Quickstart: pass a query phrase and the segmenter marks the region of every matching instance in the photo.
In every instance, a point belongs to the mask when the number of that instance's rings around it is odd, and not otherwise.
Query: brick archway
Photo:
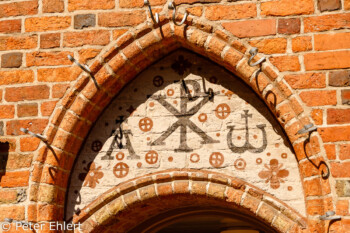
[[[306,228],[306,223],[305,219],[288,206],[267,193],[239,179],[213,172],[193,170],[191,169],[182,169],[180,170],[169,170],[150,174],[130,180],[115,187],[106,192],[85,208],[79,216],[74,219],[74,223],[81,222],[82,233],[106,232],[110,229],[114,232],[127,232],[142,222],[152,217],[153,215],[182,207],[210,207],[221,208],[239,211],[240,213],[254,218],[262,222],[266,225],[279,232],[298,232],[302,229]]]
[[[311,165],[305,158],[303,142],[307,135],[297,135],[298,130],[311,121],[309,117],[303,115],[303,110],[296,96],[273,66],[267,62],[262,65],[261,72],[257,73],[259,67],[251,67],[247,64],[249,47],[236,40],[230,40],[214,25],[209,25],[196,19],[189,19],[188,26],[176,26],[165,19],[161,20],[162,27],[153,28],[147,24],[139,25],[138,29],[128,31],[116,41],[107,47],[90,67],[99,86],[97,87],[89,76],[81,76],[73,88],[63,99],[60,106],[55,110],[49,126],[46,131],[46,135],[56,154],[54,154],[44,146],[41,149],[32,173],[31,200],[41,204],[33,204],[28,207],[33,221],[44,221],[62,219],[65,194],[70,171],[76,155],[92,124],[107,105],[121,89],[125,85],[144,69],[151,64],[177,48],[184,47],[209,58],[232,72],[244,81],[259,95],[274,114],[286,132],[295,150],[300,170],[304,177],[316,177],[317,185],[321,187],[316,192],[317,200],[308,200],[306,205],[312,210],[307,214],[316,215],[321,215],[332,206],[331,198],[323,197],[329,193],[329,182],[321,179],[320,172]],[[320,149],[319,136],[314,136],[306,148],[309,156],[315,155],[314,160],[321,161],[323,156],[319,156]],[[304,181],[304,190],[308,190],[313,184],[309,181]],[[310,224],[318,224],[318,220],[309,220]]]

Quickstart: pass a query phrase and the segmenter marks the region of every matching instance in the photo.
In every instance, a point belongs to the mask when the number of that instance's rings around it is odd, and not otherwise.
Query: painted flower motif
[[[285,169],[281,169],[283,165],[284,164],[279,164],[279,163],[277,159],[271,159],[269,165],[265,164],[265,169],[266,167],[267,171],[265,170],[262,171],[258,174],[260,178],[265,179],[266,179],[265,183],[271,182],[270,183],[270,187],[274,189],[278,189],[280,187],[280,183],[284,183],[283,177],[284,178],[285,178],[289,175],[289,171]]]
[[[90,162],[86,168],[83,169],[87,172],[85,173],[80,173],[79,175],[79,179],[83,181],[85,181],[84,182],[83,186],[87,186],[94,189],[99,182],[99,178],[100,179],[104,176],[103,172],[100,171],[101,167],[102,166],[100,166],[96,168],[96,166],[94,162]]]

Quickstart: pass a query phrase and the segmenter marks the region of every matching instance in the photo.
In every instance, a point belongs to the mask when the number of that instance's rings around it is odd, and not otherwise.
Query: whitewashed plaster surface
[[[261,100],[240,80],[219,66],[201,57],[183,50],[179,50],[153,65],[143,72],[133,81],[123,89],[98,120],[88,136],[78,157],[71,177],[66,214],[67,219],[71,218],[74,211],[79,211],[106,191],[124,181],[147,174],[172,168],[186,168],[210,170],[237,177],[254,185],[278,198],[297,210],[300,214],[305,215],[304,196],[296,160],[280,127]],[[191,96],[187,95],[181,81],[183,77]],[[203,87],[203,77],[205,81],[206,94]],[[212,99],[209,88],[215,93]]]

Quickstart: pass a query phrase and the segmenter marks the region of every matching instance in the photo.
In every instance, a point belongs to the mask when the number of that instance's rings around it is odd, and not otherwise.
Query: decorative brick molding
[[[31,204],[28,208],[28,221],[45,221],[62,219],[65,194],[71,168],[80,147],[92,124],[108,104],[119,91],[125,85],[144,69],[151,64],[177,48],[183,47],[205,56],[234,73],[251,87],[261,98],[274,114],[284,129],[294,147],[302,177],[311,177],[320,188],[317,192],[311,192],[312,199],[307,200],[308,215],[317,216],[332,208],[332,200],[324,196],[330,193],[329,182],[321,179],[320,172],[310,164],[305,155],[305,148],[309,157],[318,162],[323,161],[319,140],[319,136],[313,136],[308,144],[304,145],[306,134],[298,136],[297,132],[313,120],[305,115],[296,95],[274,66],[267,62],[262,65],[262,72],[257,72],[259,67],[251,67],[247,64],[250,47],[233,38],[221,31],[215,23],[211,25],[190,17],[186,26],[179,27],[169,22],[167,18],[161,17],[161,27],[154,28],[146,23],[128,31],[105,48],[90,67],[99,86],[97,88],[89,76],[82,75],[56,108],[51,118],[50,123],[45,132],[49,142],[54,147],[55,155],[45,147],[41,147],[31,175],[30,200],[41,204]],[[304,182],[304,190],[312,189],[308,182]],[[256,56],[253,61],[257,61],[261,56]],[[316,225],[322,226],[317,220]],[[313,220],[308,221],[312,225]]]
[[[79,216],[75,216],[74,223],[82,222],[82,233],[103,232],[127,232],[144,221],[159,213],[182,207],[208,207],[213,206],[219,208],[232,209],[257,218],[279,232],[298,232],[306,228],[306,220],[289,207],[267,193],[239,179],[214,172],[202,171],[187,169],[180,170],[169,170],[136,178],[115,187],[108,191],[93,202],[83,210]]]

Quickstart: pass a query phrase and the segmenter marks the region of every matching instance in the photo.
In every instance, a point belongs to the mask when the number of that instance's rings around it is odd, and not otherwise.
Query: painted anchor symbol
[[[249,135],[248,118],[252,118],[252,114],[248,114],[249,110],[244,110],[245,114],[241,114],[241,118],[245,118],[245,127],[246,131],[245,136],[246,140],[244,145],[242,147],[238,147],[233,144],[232,139],[232,135],[235,126],[228,126],[228,130],[229,128],[230,130],[227,136],[227,140],[228,146],[231,150],[231,151],[239,153],[244,153],[245,151],[249,151],[255,153],[259,153],[265,150],[267,146],[267,135],[265,129],[266,125],[262,124],[256,125],[262,132],[263,136],[263,144],[261,147],[257,148],[254,147],[250,144],[249,139]]]
[[[205,95],[200,102],[189,110],[187,110],[187,105],[190,100],[187,98],[185,90],[182,87],[180,93],[181,94],[180,101],[180,111],[179,111],[165,100],[166,96],[157,96],[152,98],[157,101],[171,113],[179,119],[173,124],[157,139],[153,142],[147,144],[153,146],[159,145],[163,145],[166,143],[164,141],[180,126],[180,144],[179,148],[175,149],[175,152],[189,152],[194,151],[187,144],[187,127],[189,128],[203,139],[202,144],[220,143],[219,141],[214,139],[209,136],[189,119],[198,112],[205,104],[211,100],[211,96]],[[197,81],[193,80],[186,80],[185,83],[193,86],[194,92],[191,101],[198,100],[199,96],[203,96],[204,93],[200,92],[200,85]]]

